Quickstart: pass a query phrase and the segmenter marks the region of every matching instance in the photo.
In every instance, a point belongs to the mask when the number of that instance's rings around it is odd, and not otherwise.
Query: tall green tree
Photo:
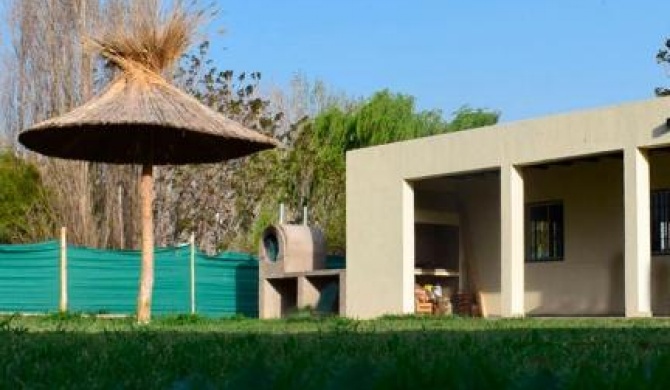
[[[345,178],[346,152],[354,149],[495,124],[499,116],[498,112],[480,109],[473,109],[465,106],[456,111],[452,121],[445,120],[439,110],[418,110],[413,97],[384,90],[375,94],[370,98],[350,107],[331,106],[312,119],[308,119],[295,126],[296,140],[290,150],[266,152],[252,160],[248,168],[236,183],[242,188],[260,180],[266,193],[259,199],[265,212],[260,214],[265,217],[248,222],[250,245],[254,245],[263,226],[271,221],[279,202],[285,202],[292,210],[302,210],[303,205],[309,206],[309,222],[321,227],[325,232],[331,253],[341,253],[345,252]],[[240,208],[252,208],[251,204],[242,204]]]

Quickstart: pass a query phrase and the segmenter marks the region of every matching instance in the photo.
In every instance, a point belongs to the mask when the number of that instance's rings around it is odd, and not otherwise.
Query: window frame
[[[658,188],[650,191],[650,248],[652,256],[666,256],[670,255],[670,188]],[[655,230],[656,223],[662,223],[665,222],[665,249],[660,248],[662,245],[664,237],[662,228]],[[662,205],[654,208],[654,201],[656,196],[665,196],[666,198]],[[661,215],[657,218],[654,212],[659,212]],[[659,248],[655,248],[657,243]]]
[[[565,209],[563,200],[548,200],[550,201],[533,202],[527,203],[525,209],[525,229],[525,243],[524,247],[526,263],[534,263],[557,262],[564,261],[565,257]],[[533,209],[544,207],[545,209],[544,213],[548,215],[551,214],[550,207],[560,207],[560,219],[558,227],[557,246],[555,250],[558,254],[541,257],[533,257],[537,250],[532,246],[536,244],[533,239],[532,218]],[[548,246],[555,246],[549,241]],[[547,221],[551,222],[551,218],[547,217]]]

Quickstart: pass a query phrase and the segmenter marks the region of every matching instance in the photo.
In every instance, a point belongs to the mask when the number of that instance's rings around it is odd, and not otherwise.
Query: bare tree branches
[[[52,203],[49,207],[57,224],[68,227],[73,242],[82,245],[106,247],[128,247],[136,244],[137,221],[132,211],[137,209],[136,170],[132,168],[100,165],[44,158],[22,150],[15,142],[18,132],[34,123],[66,112],[90,98],[110,77],[110,73],[84,50],[83,40],[106,23],[116,23],[110,15],[122,16],[136,11],[133,7],[156,0],[129,1],[125,0],[42,0],[36,1],[5,0],[12,50],[3,54],[3,75],[16,75],[0,79],[4,90],[1,103],[3,127],[7,138],[16,151],[37,164]]]

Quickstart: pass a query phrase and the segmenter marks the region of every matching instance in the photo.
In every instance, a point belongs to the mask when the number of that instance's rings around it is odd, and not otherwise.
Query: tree
[[[474,109],[468,106],[463,106],[453,113],[453,117],[447,126],[447,130],[451,132],[464,130],[493,125],[497,123],[501,114],[496,111],[485,110],[480,108]]]
[[[83,0],[38,2],[34,1],[7,0],[5,4],[8,11],[12,50],[5,52],[4,68],[0,75],[6,93],[0,96],[3,113],[1,130],[17,153],[35,163],[51,195],[49,199],[58,225],[68,227],[70,242],[94,247],[133,248],[139,244],[137,167],[120,166],[42,158],[26,152],[13,144],[18,132],[34,123],[63,113],[80,104],[103,87],[113,76],[108,68],[82,50],[82,40],[106,28],[107,23],[123,24],[135,10],[150,10],[158,6],[156,0]],[[244,164],[242,160],[229,163],[185,168],[161,167],[157,173],[157,188],[160,192],[155,205],[156,245],[169,245],[185,241],[192,232],[196,233],[202,248],[210,252],[215,250],[221,238],[237,230],[237,214],[234,206],[236,194],[227,185],[229,178]],[[182,60],[180,68],[174,76],[176,83],[206,104],[249,127],[269,133],[275,132],[275,122],[281,117],[258,92],[261,74],[257,72],[236,73],[231,70],[217,70],[209,56],[210,42],[204,42]],[[47,232],[41,239],[51,238],[54,232]]]
[[[19,131],[41,120],[66,112],[94,94],[112,75],[85,52],[82,41],[106,23],[119,23],[132,13],[132,8],[155,0],[137,0],[131,3],[126,0],[105,0],[33,1],[7,0],[5,3],[12,49],[5,53],[3,74],[12,76],[3,78],[2,129],[12,145]],[[137,239],[137,217],[128,214],[138,210],[135,182],[136,169],[132,168],[41,158],[13,145],[16,153],[33,162],[40,172],[44,185],[48,190],[50,204],[45,206],[52,210],[57,225],[68,227],[70,241],[76,244],[103,247],[133,247]],[[53,231],[37,239],[53,238]]]
[[[239,171],[245,168],[247,157],[223,163],[173,167],[162,167],[157,170],[155,211],[156,231],[155,237],[157,245],[173,245],[187,240],[192,232],[196,235],[200,248],[211,253],[219,249],[224,238],[244,234],[239,227],[239,215],[247,211],[235,209],[237,197],[254,197],[256,193],[236,191],[230,184]],[[282,114],[270,110],[270,103],[259,94],[258,89],[261,78],[260,72],[243,72],[238,74],[231,70],[222,70],[215,66],[210,58],[211,44],[206,40],[184,58],[175,77],[177,84],[208,106],[247,127],[273,136]]]
[[[23,242],[28,241],[36,235],[44,234],[44,231],[53,231],[53,222],[50,210],[44,209],[44,199],[47,195],[42,185],[38,171],[36,167],[16,157],[11,152],[0,152],[0,243]]]
[[[670,39],[667,39],[663,47],[657,52],[656,59],[657,63],[664,67],[668,71],[670,71]],[[658,87],[654,90],[657,96],[670,96],[670,88],[666,87]]]
[[[242,192],[247,191],[250,182],[264,189],[260,195],[239,206],[242,210],[254,207],[260,211],[255,215],[249,215],[244,225],[250,239],[244,249],[251,250],[255,246],[261,231],[273,218],[278,203],[284,202],[293,210],[302,210],[303,204],[310,208],[310,222],[324,229],[331,253],[344,253],[346,241],[345,182],[345,156],[347,151],[354,149],[494,124],[498,121],[499,113],[465,106],[455,112],[452,122],[446,121],[439,110],[417,110],[414,97],[384,90],[363,101],[351,105],[329,106],[313,118],[308,118],[294,125],[291,132],[295,139],[289,150],[266,152],[253,158],[245,170],[236,181],[236,187]],[[269,166],[275,167],[272,171]]]
[[[308,192],[309,177],[314,167],[311,163],[320,161],[304,159],[298,160],[301,151],[312,153],[311,146],[306,144],[304,134],[312,126],[313,118],[326,111],[336,108],[342,111],[349,111],[358,105],[359,101],[346,96],[343,92],[334,90],[321,80],[309,80],[304,74],[296,73],[292,79],[288,90],[273,89],[269,96],[269,110],[283,113],[276,123],[275,136],[283,142],[285,149],[262,152],[246,161],[240,174],[234,177],[233,189],[237,195],[235,199],[236,230],[231,230],[223,237],[221,246],[241,250],[255,251],[262,232],[269,225],[276,222],[278,213],[278,205],[283,202],[289,206],[286,210],[286,220],[292,222],[302,220],[302,205],[306,202],[304,198],[295,198]],[[290,167],[304,163],[303,170],[296,170]],[[340,179],[341,175],[336,174],[333,178]],[[302,186],[301,191],[296,191],[297,186]]]

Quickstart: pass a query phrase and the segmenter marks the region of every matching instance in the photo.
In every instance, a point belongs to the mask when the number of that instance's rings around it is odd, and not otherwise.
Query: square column
[[[626,317],[651,317],[651,258],[650,215],[650,193],[649,164],[646,151],[635,148],[629,148],[624,151],[624,199],[625,237],[624,249],[625,265],[625,311]]]
[[[524,303],[525,293],[524,270],[525,266],[524,255],[524,183],[521,169],[509,164],[501,166],[501,301],[501,316],[506,317],[523,317],[525,313]]]
[[[412,185],[408,182],[403,180],[402,183],[402,282],[402,312],[406,314],[414,313],[414,309],[415,259],[415,212],[414,191]]]

